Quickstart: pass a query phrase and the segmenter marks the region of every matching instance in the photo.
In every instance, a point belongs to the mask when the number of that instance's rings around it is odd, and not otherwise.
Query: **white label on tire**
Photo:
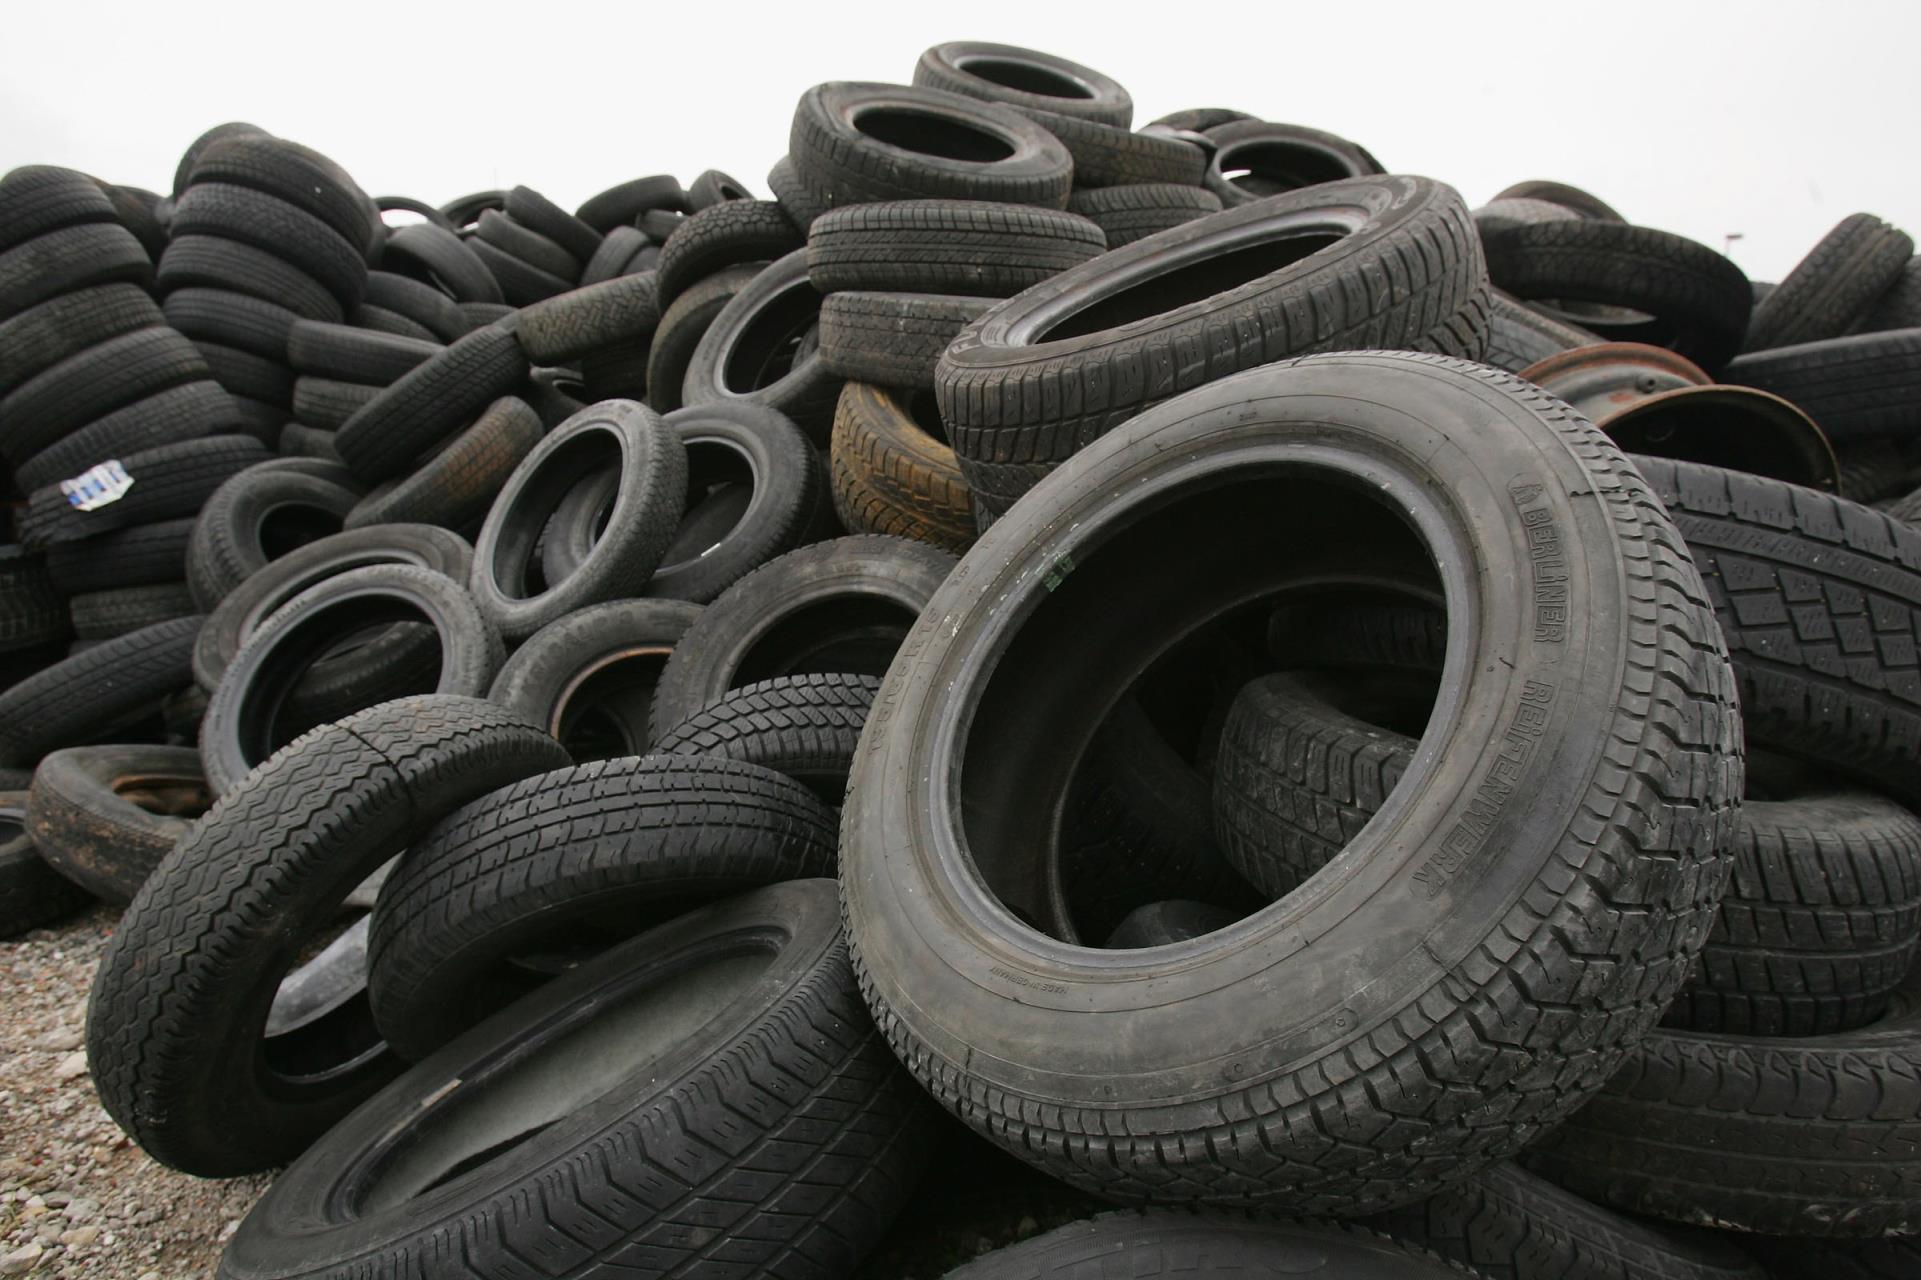
[[[93,467],[78,477],[61,481],[60,488],[70,505],[84,512],[91,511],[119,500],[130,490],[134,481],[119,460],[110,460]]]

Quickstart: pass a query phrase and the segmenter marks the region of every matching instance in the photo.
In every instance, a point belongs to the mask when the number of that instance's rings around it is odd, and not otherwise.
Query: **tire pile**
[[[525,186],[436,206],[367,195],[330,159],[244,124],[196,140],[166,198],[43,167],[0,178],[0,428],[16,541],[0,552],[0,934],[54,920],[93,898],[128,904],[93,985],[86,1045],[102,1103],[155,1160],[209,1178],[288,1166],[227,1246],[223,1277],[934,1275],[992,1240],[1058,1227],[948,1273],[963,1278],[1186,1274],[1704,1279],[1921,1275],[1921,530],[1921,279],[1909,236],[1863,213],[1846,219],[1778,286],[1559,183],[1523,182],[1480,209],[1334,135],[1213,108],[1134,128],[1126,90],[1078,63],[1008,46],[956,42],[924,53],[908,86],[829,82],[802,95],[766,201],[722,173],[633,179],[568,212]]]

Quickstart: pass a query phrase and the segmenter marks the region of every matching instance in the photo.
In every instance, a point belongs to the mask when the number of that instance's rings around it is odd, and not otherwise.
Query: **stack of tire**
[[[481,211],[466,245],[492,274],[507,305],[521,307],[567,291],[580,284],[586,265],[596,258],[602,243],[602,233],[524,184],[508,191],[501,208]]]
[[[440,341],[345,325],[301,319],[290,324],[282,347],[292,375],[291,419],[280,435],[281,452],[291,455],[337,460],[332,434],[385,387],[445,348]]]

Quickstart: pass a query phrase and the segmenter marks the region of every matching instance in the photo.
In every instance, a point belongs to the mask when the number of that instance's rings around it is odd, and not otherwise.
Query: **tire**
[[[702,172],[686,189],[688,212],[696,214],[721,203],[733,201],[751,201],[756,198],[744,184],[722,171],[709,169]]]
[[[788,150],[794,174],[833,206],[900,199],[943,198],[1063,207],[1072,181],[1072,160],[1065,146],[1041,127],[1007,107],[937,90],[869,83],[835,82],[815,86],[803,94],[793,119]],[[886,122],[884,136],[856,127],[857,118],[870,130]]]
[[[1921,327],[1921,256],[1910,258],[1892,284],[1869,305],[1854,328],[1856,333],[1869,333],[1908,328]]]
[[[627,264],[642,250],[650,247],[653,243],[641,232],[633,226],[616,226],[603,240],[595,255],[583,268],[580,283],[584,286],[607,282],[626,273]]]
[[[1769,1241],[1772,1274],[1783,1280],[1902,1280],[1921,1267],[1921,1242],[1907,1236],[1857,1242],[1781,1239]]]
[[[1598,1089],[1680,987],[1724,887],[1739,781],[1739,717],[1725,649],[1677,531],[1626,459],[1559,400],[1482,365],[1411,353],[1329,353],[1249,371],[1159,406],[1107,436],[999,521],[927,604],[882,687],[848,793],[841,864],[850,939],[875,1020],[919,1080],[979,1133],[1057,1178],[1104,1196],[1355,1214],[1412,1202],[1517,1149]],[[1149,661],[1206,624],[1299,584],[1441,576],[1464,631],[1426,738],[1437,745],[1318,893],[1297,895],[1171,953],[1076,949],[1038,933],[1060,892],[1048,829],[1091,732]],[[1569,625],[1538,607],[1530,562],[1567,559]],[[1272,462],[1305,447],[1323,461],[1326,489],[1269,487]],[[1499,757],[1513,787],[1488,820],[1454,830]],[[1366,546],[1354,510],[1360,485],[1380,495],[1383,542]],[[1550,1092],[1519,1085],[1511,1068],[1516,1051],[1558,1083]],[[1363,992],[1336,977],[1352,963],[1377,976]],[[1284,1012],[1249,996],[1254,989],[1290,991]]]
[[[59,295],[0,323],[0,396],[7,394],[40,373],[93,346],[168,322],[145,291],[132,284],[105,284]]]
[[[576,212],[576,217],[603,235],[610,235],[623,224],[631,226],[642,213],[655,208],[683,209],[687,207],[686,194],[675,177],[663,174],[637,178],[617,185],[589,198]]]
[[[330,158],[297,143],[255,132],[217,139],[200,152],[190,169],[187,183],[176,189],[176,210],[207,183],[230,184],[289,203],[349,244],[362,259],[373,246],[379,223],[377,207],[345,171]]]
[[[359,500],[358,492],[332,480],[271,467],[254,467],[227,480],[209,498],[196,519],[187,552],[185,576],[196,600],[207,610],[281,554],[339,531],[345,518]]]
[[[1669,1229],[1620,1216],[1568,1193],[1506,1161],[1462,1181],[1425,1202],[1373,1218],[1368,1224],[1401,1241],[1423,1247],[1489,1280],[1546,1280],[1550,1277],[1580,1276],[1587,1280],[1767,1280],[1767,1274],[1723,1233]]]
[[[1108,247],[1099,227],[1081,216],[1058,210],[960,200],[910,200],[850,207],[822,215],[809,230],[807,240],[808,275],[822,294],[853,290],[1007,297],[1101,254]]]
[[[43,546],[89,538],[132,525],[193,516],[220,485],[243,469],[266,460],[270,456],[257,440],[244,435],[223,435],[191,440],[126,455],[122,465],[135,484],[117,501],[85,511],[73,506],[56,484],[34,490],[19,520],[22,537],[32,545]]]
[[[354,999],[321,1020],[268,1039],[262,1035],[277,990],[302,944],[320,932],[355,885],[459,805],[522,777],[566,765],[565,755],[551,739],[497,707],[470,698],[406,698],[316,730],[271,758],[187,834],[142,886],[102,957],[88,1013],[88,1058],[103,1105],[155,1160],[198,1176],[229,1176],[284,1164],[398,1072],[399,1064],[369,1026],[353,1023]]]
[[[930,394],[908,395],[852,380],[842,390],[830,444],[833,503],[840,522],[849,532],[896,535],[923,542],[959,556],[976,539],[970,492],[951,448],[933,433],[940,420]]]
[[[545,437],[515,468],[489,510],[476,541],[470,588],[483,613],[509,639],[518,641],[565,614],[586,605],[638,595],[667,552],[686,499],[689,458],[678,434],[651,411],[632,401],[613,400],[583,411]],[[606,533],[571,574],[536,591],[533,584],[537,544],[549,519],[566,495],[596,471],[616,467],[620,474]]]
[[[1151,132],[1136,132],[1051,111],[1021,107],[1016,110],[1051,133],[1066,147],[1073,161],[1073,183],[1075,187],[1092,188],[1158,183],[1199,187],[1209,164],[1209,153],[1188,140]]]
[[[240,293],[217,289],[187,288],[174,291],[166,298],[164,310],[165,323],[191,339],[230,347],[283,364],[287,362],[288,336],[294,325],[301,322],[298,315],[285,307]]]
[[[1871,793],[1816,786],[1805,794],[1745,799],[1734,847],[1734,872],[1696,971],[1662,1022],[1665,1027],[1757,1037],[1801,1037],[1853,1030],[1877,1020],[1911,967],[1921,938],[1921,819]]]
[[[28,796],[22,791],[0,792],[0,940],[9,939],[78,911],[93,901],[87,893],[48,867],[24,829],[24,811]]]
[[[1898,330],[1832,339],[1746,354],[1728,364],[1724,380],[1769,391],[1788,399],[1814,419],[1838,446],[1881,437],[1908,437],[1921,426],[1921,330]]]
[[[1241,917],[1241,913],[1207,904],[1184,900],[1170,900],[1142,905],[1132,910],[1110,934],[1102,945],[1109,950],[1141,949],[1172,944],[1204,936],[1232,924]]]
[[[119,219],[111,198],[96,180],[75,170],[45,165],[30,165],[13,169],[0,178],[0,253],[47,233],[87,224],[113,224]]]
[[[685,377],[702,337],[728,303],[752,282],[766,264],[753,264],[719,271],[686,288],[663,312],[649,349],[646,380],[648,405],[663,414],[680,408]]]
[[[499,211],[504,210],[507,193],[506,189],[487,189],[458,198],[440,206],[442,214],[452,223],[457,232],[471,230],[481,214],[490,209]]]
[[[46,568],[52,585],[61,596],[72,597],[89,593],[181,581],[195,521],[191,517],[136,525],[81,541],[56,543],[47,550]]]
[[[667,732],[651,750],[658,755],[709,757],[740,761],[775,771],[800,783],[837,811],[842,802],[861,733],[880,683],[877,676],[815,673],[771,679],[737,688]]]
[[[508,191],[505,212],[517,222],[554,243],[579,263],[589,261],[601,245],[602,232],[561,208],[537,191],[520,184]]]
[[[692,285],[727,267],[774,260],[803,247],[807,241],[778,203],[770,201],[732,200],[717,204],[687,219],[662,246],[658,269],[659,297],[666,306]]]
[[[224,1280],[341,1276],[363,1261],[401,1273],[429,1270],[452,1248],[479,1274],[517,1268],[530,1275],[580,1274],[601,1254],[645,1258],[646,1269],[704,1275],[721,1266],[777,1278],[850,1275],[903,1203],[924,1162],[932,1117],[864,1020],[836,923],[831,880],[770,886],[684,917],[616,948],[447,1046],[326,1137],[280,1179],[243,1224],[222,1258]],[[555,1068],[584,1081],[576,1102],[548,1093],[548,1124],[486,1173],[378,1212],[349,1208],[364,1200],[352,1175],[375,1153],[460,1121],[465,1108],[443,1111],[455,1095],[519,1094]],[[605,1033],[607,1010],[683,1009],[686,1030],[658,1021],[651,1049],[604,1057],[605,1070],[587,1069],[562,1047],[591,1016]],[[750,947],[762,981],[751,989],[724,961]],[[712,992],[697,1018],[687,996]],[[520,1063],[536,1077],[502,1075]]]
[[[793,420],[811,439],[825,440],[842,381],[827,370],[817,351],[801,354],[795,345],[817,321],[821,299],[808,280],[805,250],[797,250],[762,270],[719,311],[694,350],[683,381],[682,406],[694,407],[737,400],[770,408]]]
[[[528,638],[501,667],[487,696],[548,731],[579,761],[649,754],[653,738],[650,717],[653,696],[664,661],[700,613],[698,605],[670,600],[622,600],[587,606],[551,622]]]
[[[829,371],[843,378],[888,386],[932,390],[938,358],[958,334],[991,307],[991,300],[954,296],[901,293],[842,292],[825,298],[820,312],[820,354]]]
[[[1921,1215],[1921,1162],[1911,1138],[1921,1109],[1921,1003],[1911,989],[1896,996],[1886,1016],[1868,1028],[1825,1036],[1761,1041],[1713,1033],[1660,1030],[1645,1039],[1593,1100],[1531,1146],[1522,1163],[1560,1186],[1628,1212],[1769,1235],[1853,1238],[1913,1232]]]
[[[1361,1227],[1335,1223],[1263,1222],[1242,1217],[1210,1217],[1164,1210],[1108,1213],[1060,1228],[981,1257],[947,1273],[946,1280],[1066,1280],[1122,1274],[1129,1268],[1144,1276],[1194,1270],[1197,1276],[1298,1276],[1314,1280],[1460,1280],[1460,1272],[1440,1260]]]
[[[1221,198],[1204,188],[1176,183],[1145,183],[1092,188],[1078,188],[1070,194],[1067,210],[1092,222],[1102,231],[1107,247],[1113,249],[1222,210]]]
[[[270,360],[239,349],[202,341],[194,344],[214,378],[238,400],[268,406],[283,423],[290,411],[293,395],[293,373],[282,360]]]
[[[347,529],[398,523],[428,524],[461,531],[477,526],[515,468],[536,446],[544,431],[538,416],[525,402],[509,395],[493,403],[474,424],[410,474],[373,489],[352,508],[342,524]]]
[[[404,268],[406,274],[416,276],[437,287],[456,303],[483,302],[504,303],[500,287],[483,261],[458,235],[428,223],[397,229],[388,238],[381,262],[389,271]],[[370,295],[380,306],[393,306]]]
[[[1910,639],[1921,632],[1921,532],[1847,500],[1771,480],[1694,464],[1643,458],[1635,460],[1654,491],[1671,512],[1703,577],[1735,664],[1747,742],[1862,782],[1911,806],[1921,802],[1921,698]]]
[[[1235,109],[1212,107],[1203,107],[1177,110],[1157,118],[1144,127],[1159,127],[1182,131],[1204,131],[1237,121],[1257,119],[1253,115]]]
[[[290,329],[284,349],[284,361],[300,374],[369,386],[386,387],[445,349],[442,345],[348,326],[297,320]]]
[[[579,279],[584,263],[554,241],[506,214],[490,210],[482,214],[476,230],[476,242],[488,245],[532,268],[565,281],[572,287]]]
[[[796,171],[790,157],[783,157],[769,170],[768,183],[771,193],[793,223],[804,232],[832,206],[828,194],[817,190]]]
[[[1203,172],[1192,185],[1206,186],[1229,208],[1315,185],[1387,173],[1365,148],[1332,134],[1300,126],[1247,119],[1209,127],[1204,133],[1215,149]],[[1245,176],[1229,177],[1243,171]]]
[[[317,460],[345,467],[334,445],[335,432],[324,428],[314,428],[295,420],[284,423],[277,437],[278,451],[283,458]]]
[[[230,184],[195,181],[177,202],[171,233],[179,236],[206,235],[244,244],[280,258],[312,277],[344,307],[354,306],[364,295],[367,270],[363,243],[358,247],[321,221],[284,199]]]
[[[498,283],[499,291],[507,303],[517,307],[524,307],[568,291],[575,287],[576,278],[552,273],[526,262],[514,254],[502,250],[477,236],[464,242],[474,256],[480,260]]]
[[[19,653],[51,642],[64,641],[71,633],[65,606],[53,583],[44,557],[19,546],[0,545],[0,654],[7,654],[10,667]],[[0,790],[10,790],[4,779],[0,779]]]
[[[1242,369],[1307,352],[1375,345],[1479,358],[1486,343],[1488,296],[1479,245],[1464,206],[1452,189],[1422,178],[1358,179],[1244,206],[1141,240],[1047,280],[990,311],[960,336],[941,359],[936,381],[942,419],[979,507],[998,515],[1047,471],[1121,422],[1189,388]],[[1321,227],[1333,243],[1304,257],[1253,262],[1252,278],[1222,289],[1220,272],[1247,276],[1251,241],[1298,237],[1307,226]],[[1201,298],[1136,317],[1116,309],[1142,297],[1137,287],[1153,279],[1177,301],[1197,293]],[[1392,280],[1385,291],[1359,290],[1342,281]],[[1416,277],[1403,273],[1404,254],[1430,266]],[[1049,336],[1083,317],[1075,331],[1038,341],[1044,315]],[[1257,335],[1233,344],[1209,339],[1224,332]],[[1208,360],[1183,359],[1176,352],[1208,350]]]
[[[40,453],[78,429],[143,399],[211,376],[208,365],[190,341],[170,328],[160,327],[137,331],[92,347],[49,368],[10,392],[0,403],[0,423],[4,423],[8,454],[24,459]]]
[[[303,426],[327,433],[331,450],[331,435],[380,394],[384,387],[342,381],[302,374],[294,380],[291,410],[295,421]]]
[[[647,340],[658,324],[660,313],[653,274],[643,273],[579,288],[525,308],[519,316],[516,334],[528,358],[536,364],[557,365],[588,354]]]
[[[1477,229],[1484,235],[1511,227],[1582,219],[1582,214],[1561,204],[1538,198],[1509,197],[1492,201],[1475,209],[1473,215]]]
[[[272,137],[266,130],[247,122],[233,121],[214,126],[197,137],[185,150],[176,166],[171,191],[174,198],[182,193],[189,183],[195,164],[208,147],[225,138],[253,135]]]
[[[501,303],[486,303],[475,302],[457,304],[456,311],[459,322],[456,337],[488,326],[517,314],[517,309]]]
[[[916,85],[1006,105],[1048,111],[1123,129],[1131,126],[1134,105],[1128,92],[1115,81],[1095,70],[1054,55],[1015,46],[983,42],[957,41],[935,45],[921,54],[912,81]]]
[[[362,302],[348,314],[348,324],[354,328],[442,346],[467,331],[465,327],[452,331],[452,336],[443,340],[442,335],[406,315],[388,308]],[[444,301],[444,295],[436,295]]]
[[[136,238],[124,228],[114,223],[91,223],[48,231],[0,252],[0,320],[6,320],[55,297],[100,285],[124,283],[145,287],[153,280],[153,264]]]
[[[389,234],[397,228],[388,223],[384,215],[391,213],[409,213],[417,215],[429,223],[450,231],[454,230],[452,222],[438,207],[412,197],[393,195],[374,196],[375,207],[383,215],[382,220]]]
[[[464,336],[394,382],[337,430],[336,447],[350,468],[367,484],[389,479],[407,469],[442,440],[476,419],[494,400],[514,392],[528,373],[527,361],[511,329],[505,322]]]
[[[1914,255],[1914,241],[1904,232],[1867,213],[1855,213],[1838,223],[1752,312],[1744,349],[1755,351],[1821,340],[1845,335],[1903,274]]]
[[[67,602],[74,635],[81,640],[99,641],[174,619],[193,615],[199,611],[184,581],[123,588],[74,596]]]
[[[37,767],[26,807],[27,830],[49,865],[93,896],[118,906],[130,902],[147,877],[211,803],[195,751],[189,747],[152,746],[73,747],[48,754]]]
[[[224,435],[244,430],[244,417],[232,397],[210,378],[149,396],[99,418],[30,457],[15,459],[15,477],[21,486],[31,491],[75,476],[102,461],[216,435]],[[0,454],[7,451],[6,437],[0,433]]]
[[[210,788],[223,798],[264,761],[311,726],[286,724],[286,705],[292,692],[336,643],[372,622],[427,621],[439,637],[441,660],[430,694],[483,698],[505,654],[500,639],[461,585],[435,571],[392,563],[357,568],[329,577],[299,594],[262,621],[232,659],[212,692],[202,725],[199,749]]]
[[[670,656],[655,694],[652,716],[657,738],[721,699],[728,691],[770,678],[828,672],[856,675],[882,675],[911,622],[954,566],[954,558],[934,548],[897,538],[861,536],[816,543],[782,555],[737,581],[710,604]]]
[[[295,265],[254,246],[220,236],[183,234],[172,237],[155,273],[155,286],[165,294],[185,288],[205,288],[237,293],[278,304],[304,318],[336,323],[343,321],[345,312],[341,302],[321,283]]]
[[[1559,205],[1586,220],[1626,224],[1626,219],[1608,204],[1581,188],[1551,180],[1526,180],[1510,186],[1497,193],[1493,200],[1523,199],[1544,201]]]
[[[544,774],[484,796],[443,819],[428,838],[411,849],[381,892],[370,933],[370,996],[375,1021],[402,1056],[418,1061],[539,984],[542,961],[598,949],[700,906],[767,884],[827,876],[834,869],[835,816],[805,788],[771,770],[735,761],[650,755],[595,762]]]
[[[0,767],[28,767],[52,750],[95,740],[135,722],[157,708],[161,699],[191,685],[190,650],[202,619],[191,616],[163,623],[97,643],[0,691]]]
[[[1672,348],[1713,374],[1738,352],[1747,327],[1753,298],[1746,276],[1729,259],[1691,240],[1659,230],[1609,222],[1574,220],[1506,228],[1483,237],[1488,269],[1492,284],[1524,301],[1551,299],[1597,304],[1641,313],[1641,318],[1584,317],[1586,326],[1606,340],[1639,341]]]
[[[1518,373],[1555,354],[1583,346],[1598,344],[1602,339],[1589,332],[1533,309],[1499,290],[1492,290],[1488,342],[1483,362],[1513,373]]]

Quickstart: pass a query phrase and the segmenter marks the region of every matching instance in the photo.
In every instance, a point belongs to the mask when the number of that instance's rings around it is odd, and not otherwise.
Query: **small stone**
[[[84,1222],[98,1215],[100,1208],[99,1202],[83,1197],[72,1197],[66,1201],[64,1216],[71,1222],[77,1223]]]
[[[60,1027],[40,1041],[40,1048],[51,1051],[65,1052],[79,1048],[84,1042],[84,1033],[75,1027]]]
[[[55,1190],[45,1193],[43,1197],[44,1202],[51,1208],[62,1208],[69,1204],[72,1198],[69,1193]]]
[[[237,1218],[226,1221],[220,1233],[219,1239],[224,1240],[231,1238],[237,1231],[241,1224],[241,1220]]]
[[[0,1275],[12,1275],[23,1274],[37,1265],[46,1250],[37,1240],[0,1256]]]
[[[71,1247],[81,1247],[90,1245],[99,1237],[100,1229],[96,1224],[71,1229],[61,1234],[59,1238],[62,1244]]]
[[[55,1077],[63,1081],[70,1080],[87,1073],[88,1067],[85,1051],[74,1051],[63,1058],[55,1069]]]
[[[135,1280],[161,1280],[160,1272],[149,1270],[138,1276]]]

